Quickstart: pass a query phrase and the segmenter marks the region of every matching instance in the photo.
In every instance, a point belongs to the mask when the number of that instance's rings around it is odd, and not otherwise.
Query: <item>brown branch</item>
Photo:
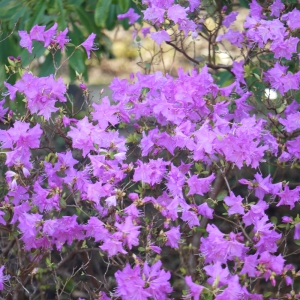
[[[179,52],[183,54],[187,59],[196,64],[199,65],[199,61],[189,56],[184,50],[180,48],[176,45],[171,42],[166,42],[167,44],[171,46]],[[209,62],[205,64],[210,68],[214,70],[224,69],[228,71],[232,74],[234,75],[234,74],[231,69],[232,69],[232,66],[228,66],[221,64],[215,65]]]

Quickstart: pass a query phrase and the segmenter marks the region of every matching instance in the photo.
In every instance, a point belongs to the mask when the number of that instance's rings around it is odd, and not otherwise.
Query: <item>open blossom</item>
[[[212,173],[209,177],[203,178],[198,178],[198,176],[196,175],[194,175],[190,178],[187,181],[188,184],[190,189],[188,195],[199,194],[199,195],[203,195],[209,191],[210,189],[210,185],[213,181],[215,179],[215,175],[213,174]]]
[[[228,29],[230,25],[235,21],[238,14],[238,12],[231,12],[230,14],[225,17],[223,21],[223,25],[227,27]]]
[[[56,23],[54,23],[54,25],[43,33],[44,39],[44,47],[48,47],[52,41],[54,41],[56,33],[57,33],[57,32],[56,28],[57,30],[58,24]]]
[[[165,232],[166,237],[167,235],[167,240],[166,244],[167,246],[171,246],[173,248],[179,248],[178,243],[180,239],[181,234],[180,231],[180,226],[176,226],[178,227],[173,227],[168,231]]]
[[[68,32],[68,28],[67,27],[64,31],[60,31],[58,35],[56,37],[56,41],[58,44],[60,48],[60,49],[64,50],[65,44],[69,42],[70,40],[67,36]]]
[[[239,214],[243,215],[244,213],[244,209],[242,205],[243,198],[239,195],[237,196],[236,197],[232,191],[230,192],[230,196],[226,196],[224,199],[224,201],[229,207],[228,211],[228,215]]]
[[[180,4],[175,4],[168,9],[168,13],[167,14],[170,19],[176,23],[181,19],[182,20],[184,20],[186,17],[187,16],[185,8],[179,5]]]
[[[135,23],[140,17],[137,13],[136,14],[133,8],[130,8],[127,12],[123,14],[120,14],[116,17],[120,20],[122,20],[128,18],[129,20],[129,24],[131,24],[131,25]]]
[[[32,39],[31,39],[29,34],[25,31],[18,31],[18,33],[21,38],[20,45],[22,46],[20,47],[27,48],[28,52],[31,53],[32,53]]]
[[[194,297],[192,298],[196,300],[200,299],[200,296],[204,287],[200,285],[196,284],[192,281],[192,277],[190,276],[186,276],[185,279],[185,281],[189,288],[189,293],[183,297],[185,298],[189,298]]]
[[[161,45],[162,42],[166,41],[170,41],[170,37],[168,33],[164,30],[160,30],[162,31],[155,32],[151,32],[150,35],[153,40],[159,45]]]
[[[36,25],[31,29],[30,34],[30,36],[31,40],[35,40],[37,41],[44,42],[44,33],[46,26],[40,26]]]
[[[229,70],[226,86],[220,88],[215,79],[220,75],[216,69],[213,77],[206,66],[185,72],[181,69],[176,77],[158,71],[152,74],[132,74],[128,80],[115,78],[111,84],[112,99],[101,96],[101,104],[94,103],[86,115],[64,114],[68,107],[63,108],[58,104],[66,102],[66,87],[61,78],[57,79],[53,76],[37,77],[27,70],[14,85],[5,82],[4,98],[0,103],[0,119],[8,128],[0,130],[1,157],[5,157],[0,218],[1,227],[18,230],[12,238],[20,238],[23,253],[35,262],[45,253],[53,250],[61,254],[62,263],[70,258],[64,250],[77,253],[93,251],[108,259],[108,267],[113,264],[115,279],[114,289],[108,293],[114,299],[134,300],[167,299],[181,296],[172,294],[171,274],[159,259],[171,255],[188,255],[189,264],[198,255],[201,259],[201,272],[188,271],[191,276],[185,276],[186,294],[180,298],[200,299],[207,296],[217,300],[246,299],[262,300],[263,296],[255,293],[255,281],[266,280],[274,286],[280,282],[286,282],[284,289],[292,285],[295,277],[294,268],[286,264],[284,257],[289,256],[289,245],[284,246],[285,239],[293,236],[297,244],[300,239],[300,224],[295,212],[282,218],[283,225],[277,225],[270,216],[277,207],[286,214],[295,207],[300,198],[300,186],[293,186],[294,182],[273,182],[270,174],[264,178],[264,162],[288,161],[279,167],[296,167],[300,156],[300,115],[296,92],[299,88],[300,76],[285,62],[297,56],[298,38],[293,30],[300,26],[292,23],[300,17],[297,9],[280,17],[285,6],[280,0],[262,6],[254,0],[245,24],[246,31],[242,33],[228,29],[238,14],[234,11],[224,18],[227,33],[217,38],[217,42],[225,38],[245,52],[250,46],[254,55],[261,55],[256,46],[273,53],[258,81],[266,83],[266,88],[276,91],[283,105],[279,107],[270,97],[263,103],[275,108],[268,114],[256,114],[252,103],[257,95],[250,93],[252,70],[251,54],[245,61],[216,66]],[[158,45],[176,38],[176,31],[200,39],[201,15],[206,5],[200,6],[200,0],[181,1],[167,0],[142,0],[145,19],[153,24],[156,31],[144,30]],[[22,46],[32,53],[32,41],[38,41],[52,52],[64,48],[68,40],[68,29],[58,32],[56,22],[51,28],[35,25],[29,32],[19,31]],[[26,117],[13,113],[6,116],[8,109],[3,107],[5,101],[16,99],[17,94],[25,99]],[[64,143],[63,153],[52,148],[40,149],[53,131]],[[94,44],[96,34],[92,33],[81,45],[89,58],[92,51],[97,49]],[[132,25],[139,17],[131,7],[126,13],[118,16],[119,20],[127,18]],[[126,139],[123,134],[133,123],[136,131]],[[6,278],[3,265],[0,269],[0,291]],[[20,65],[20,59],[11,58],[10,68]],[[97,299],[110,299],[104,292],[97,291]],[[87,86],[81,82],[79,92],[87,93]],[[172,281],[176,284],[178,274],[174,271]],[[221,197],[223,187],[227,190],[225,199]],[[180,257],[180,264],[188,262],[184,257]],[[228,9],[223,6],[221,14]],[[169,26],[174,28],[171,36]],[[281,176],[272,175],[275,180]],[[201,238],[196,234],[201,231]]]
[[[144,19],[153,22],[154,24],[158,23],[162,23],[164,22],[164,18],[165,10],[158,7],[148,7],[144,12],[143,10],[144,18]]]
[[[147,263],[144,266],[143,270],[141,270],[139,265],[135,265],[132,269],[128,263],[122,271],[118,270],[115,275],[117,284],[116,295],[124,299],[147,300],[148,298],[159,299],[167,299],[167,294],[171,293],[173,289],[171,287],[169,280],[171,276],[170,273],[159,269],[161,269],[162,263],[159,261],[150,267]]]
[[[287,22],[287,24],[291,30],[294,30],[300,27],[298,21],[300,17],[300,11],[295,8],[294,9],[294,10],[286,14],[282,15],[282,20]]]
[[[5,267],[3,266],[1,266],[0,269],[0,290],[3,290],[4,288],[4,281],[5,281],[9,280],[10,276],[11,275],[4,275],[4,271]]]
[[[80,45],[83,46],[85,48],[87,53],[88,59],[90,59],[90,51],[97,50],[98,50],[98,49],[94,43],[94,40],[96,36],[97,35],[93,33],[89,35],[89,37]]]
[[[275,0],[271,6],[270,5],[271,11],[271,16],[277,17],[277,19],[280,15],[280,13],[284,8],[285,7],[281,0]]]

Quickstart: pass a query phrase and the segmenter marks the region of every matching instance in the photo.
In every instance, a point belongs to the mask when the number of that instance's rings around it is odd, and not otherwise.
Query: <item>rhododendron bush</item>
[[[112,99],[105,97],[93,102],[80,74],[76,74],[87,105],[84,116],[69,108],[66,84],[57,74],[61,66],[54,64],[56,73],[47,77],[37,77],[18,58],[10,57],[7,73],[20,75],[16,83],[6,81],[0,108],[1,177],[0,229],[1,233],[0,287],[2,299],[103,299],[300,299],[298,266],[295,258],[300,252],[300,218],[299,214],[300,186],[285,175],[299,169],[300,149],[299,75],[297,50],[300,12],[297,8],[279,0],[266,2],[263,6],[253,0],[242,32],[231,28],[239,13],[218,5],[210,14],[208,4],[199,1],[143,0],[140,6],[143,18],[152,28],[135,25],[134,38],[140,43],[147,34],[161,47],[167,42],[195,65],[188,73],[179,68],[177,77],[149,68],[126,79],[115,78],[111,83]],[[36,25],[29,31],[19,31],[20,46],[32,52],[32,41],[39,41],[54,56],[69,46],[68,29],[59,32],[55,23],[50,29]],[[206,63],[201,63],[185,49],[183,39],[202,38],[208,42],[209,54]],[[235,46],[238,54],[231,64],[218,64],[215,57],[216,49],[225,49],[228,42]],[[91,33],[87,40],[74,47],[74,53],[85,49],[88,59],[97,48],[94,42],[95,34]],[[127,13],[117,16],[121,20],[127,18],[132,25],[138,20],[137,12],[130,8]],[[215,27],[209,29],[206,20],[214,17]],[[64,142],[60,149],[53,142],[55,138]],[[227,80],[219,81],[225,73]]]

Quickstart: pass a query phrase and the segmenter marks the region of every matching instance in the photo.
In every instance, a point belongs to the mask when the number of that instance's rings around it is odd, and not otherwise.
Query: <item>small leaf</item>
[[[280,228],[286,228],[286,224],[281,224],[276,227]]]
[[[122,12],[124,13],[128,11],[130,2],[129,0],[119,0],[118,3],[119,1],[119,6]]]
[[[138,247],[138,250],[141,252],[145,252],[145,248],[141,247]]]
[[[267,292],[263,294],[263,298],[267,298],[272,295],[272,292]]]
[[[274,216],[272,217],[270,218],[272,219],[270,219],[273,224],[276,225],[278,223],[278,219]]]
[[[246,78],[251,76],[251,70],[249,65],[245,65],[244,68],[244,73],[245,73],[244,77]]]
[[[300,240],[294,240],[295,244],[299,246],[300,246]]]
[[[223,201],[224,199],[227,195],[227,191],[226,190],[222,190],[218,195],[217,197],[217,201]]]
[[[261,79],[259,75],[255,73],[253,73],[253,75],[257,80],[261,81]]]
[[[185,268],[181,267],[180,270],[180,271],[184,276],[186,273],[186,272]]]
[[[104,27],[108,15],[110,4],[111,6],[111,0],[98,0],[95,10],[95,14],[94,17],[96,25]]]

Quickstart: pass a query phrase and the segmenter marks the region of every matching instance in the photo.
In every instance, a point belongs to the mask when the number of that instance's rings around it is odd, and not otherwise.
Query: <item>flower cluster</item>
[[[286,13],[284,4],[277,0],[267,8],[263,8],[254,0],[244,25],[246,32],[236,34],[230,27],[237,17],[237,11],[224,16],[226,8],[219,10],[225,32],[214,40],[221,45],[225,38],[242,51],[248,50],[247,57],[229,66],[215,65],[211,62],[201,68],[186,72],[179,68],[176,78],[158,71],[148,74],[137,73],[127,80],[116,78],[111,82],[112,100],[104,96],[99,103],[89,103],[85,116],[81,117],[67,111],[66,86],[62,79],[54,76],[36,77],[27,70],[14,85],[5,81],[7,103],[17,102],[22,95],[25,114],[21,117],[9,110],[4,99],[0,103],[0,120],[8,127],[0,130],[0,141],[4,188],[0,205],[0,229],[7,230],[7,249],[3,248],[3,256],[7,255],[16,242],[18,266],[6,259],[0,270],[0,290],[9,289],[6,285],[23,287],[34,281],[38,282],[49,273],[55,278],[56,288],[62,293],[67,286],[59,287],[58,273],[61,267],[78,255],[85,254],[89,260],[77,270],[73,269],[70,278],[76,278],[80,269],[83,275],[92,271],[90,252],[99,252],[106,265],[106,272],[99,271],[101,281],[91,274],[100,293],[93,297],[100,299],[170,299],[179,294],[185,299],[260,299],[281,294],[280,299],[297,299],[295,288],[299,275],[287,256],[293,254],[288,244],[300,239],[300,217],[293,214],[278,219],[282,209],[294,210],[300,199],[300,186],[294,186],[274,173],[266,174],[264,166],[283,168],[299,166],[300,127],[299,108],[294,91],[299,90],[300,72],[292,72],[282,59],[293,61],[297,56],[298,9]],[[206,21],[195,17],[203,8],[198,0],[176,4],[171,0],[142,0],[144,17],[157,30],[149,34],[158,44],[175,39],[165,26],[177,26],[184,36],[203,34],[200,25]],[[45,32],[45,26],[35,25],[30,32],[20,31],[20,45],[32,53],[32,40],[43,43],[51,51],[64,48],[69,41],[66,29],[58,33],[56,24]],[[253,76],[259,82],[276,91],[282,102],[278,105],[265,98],[260,101],[265,107],[257,106],[249,78]],[[271,54],[272,60],[263,66],[259,75],[249,62],[249,57],[260,52]],[[221,87],[209,69],[226,69],[232,78],[229,85]],[[86,49],[89,59],[91,50],[96,50],[94,43],[95,34],[91,34],[81,45]],[[131,8],[126,14],[119,15],[119,19],[129,18],[131,24],[138,20],[137,16]],[[51,136],[59,138],[65,146],[61,151],[51,144]],[[259,282],[268,283],[269,296],[262,295]],[[177,268],[168,265],[169,252],[177,258]],[[103,277],[110,271],[116,274],[112,285]],[[82,82],[81,87],[88,102],[88,89]],[[269,208],[277,211],[277,217],[271,215]]]

